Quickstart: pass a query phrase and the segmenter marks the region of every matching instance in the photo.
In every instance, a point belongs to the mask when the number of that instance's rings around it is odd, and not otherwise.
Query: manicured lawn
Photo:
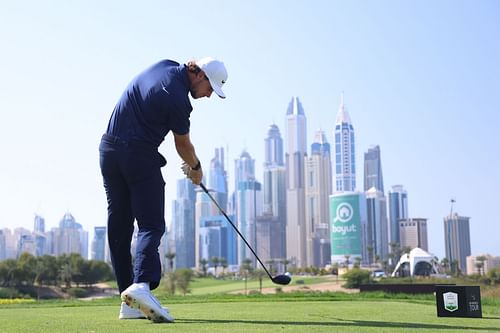
[[[196,278],[190,283],[191,294],[196,295],[200,295],[218,293],[238,292],[239,291],[243,293],[245,288],[245,282],[242,280],[227,280],[208,278]],[[297,285],[297,281],[302,281],[304,286],[305,285],[315,284],[330,281],[332,279],[328,277],[302,277],[298,276],[293,278],[290,285]],[[260,287],[259,281],[256,279],[249,279],[247,282],[247,288],[248,292],[252,290],[258,291]],[[262,280],[262,288],[275,288],[280,286],[274,284],[267,277]]]
[[[500,332],[500,314],[496,309],[486,306],[483,319],[437,318],[434,302],[427,300],[404,300],[364,299],[359,296],[353,296],[351,300],[342,296],[338,299],[319,296],[316,302],[314,294],[306,297],[299,296],[281,299],[277,297],[235,297],[220,301],[211,301],[201,297],[189,297],[178,303],[179,298],[172,299],[173,304],[168,304],[168,300],[161,299],[170,309],[177,321],[172,324],[153,324],[146,320],[137,320],[121,321],[117,319],[119,307],[119,298],[88,302],[44,302],[33,304],[0,306],[0,332],[45,332],[49,333],[68,332],[137,332],[143,333],[164,331],[179,332],[306,332],[469,332]]]

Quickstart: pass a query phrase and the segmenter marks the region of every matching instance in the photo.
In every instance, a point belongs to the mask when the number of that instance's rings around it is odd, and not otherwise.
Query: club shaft
[[[256,253],[247,241],[225,212],[219,205],[215,199],[212,196],[202,182],[199,185],[217,207],[238,234],[245,243],[250,250],[263,268],[271,280],[273,280],[272,276],[260,259]]]

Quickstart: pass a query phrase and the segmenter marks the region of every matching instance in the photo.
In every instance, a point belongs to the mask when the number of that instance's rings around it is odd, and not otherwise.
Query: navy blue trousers
[[[150,290],[158,287],[161,277],[161,264],[158,251],[161,238],[165,231],[164,207],[165,195],[165,184],[161,171],[166,161],[156,148],[136,142],[125,142],[114,136],[104,135],[99,148],[100,156],[100,164],[108,206],[108,239],[112,263],[120,293],[133,283],[145,282],[150,284]],[[131,251],[131,243],[134,227],[134,220],[137,220],[138,230],[137,245],[133,263]]]

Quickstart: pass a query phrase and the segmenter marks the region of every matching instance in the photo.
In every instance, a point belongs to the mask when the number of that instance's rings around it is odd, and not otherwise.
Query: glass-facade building
[[[355,147],[355,140],[354,129],[349,115],[345,107],[343,95],[342,93],[340,106],[336,118],[334,133],[335,155],[334,153],[335,173],[335,192],[352,191],[356,190]]]

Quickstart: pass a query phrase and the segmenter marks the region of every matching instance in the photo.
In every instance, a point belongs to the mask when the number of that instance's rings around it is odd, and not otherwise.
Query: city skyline
[[[306,112],[308,143],[317,129],[325,131],[328,142],[333,143],[333,128],[342,92],[356,131],[356,184],[362,184],[363,153],[372,145],[379,145],[382,152],[385,189],[400,183],[408,193],[408,217],[427,217],[430,251],[442,258],[445,252],[442,222],[450,209],[450,198],[456,198],[454,211],[470,218],[471,253],[500,254],[500,245],[488,235],[500,232],[495,209],[500,196],[498,143],[500,134],[494,126],[500,122],[500,100],[497,92],[500,82],[499,3],[484,0],[475,3],[456,1],[405,3],[394,1],[358,4],[337,1],[287,2],[287,7],[259,0],[248,4],[223,1],[221,6],[187,16],[169,14],[186,12],[182,4],[154,1],[137,6],[132,3],[92,1],[51,6],[34,1],[4,4],[0,16],[0,35],[8,47],[1,55],[0,70],[4,79],[0,84],[0,148],[3,153],[0,177],[0,228],[31,227],[35,213],[41,214],[50,229],[68,210],[88,230],[106,223],[106,201],[98,166],[97,146],[115,103],[130,79],[143,69],[159,59],[170,58],[181,62],[209,55],[221,58],[228,67],[227,99],[196,100],[193,104],[191,136],[207,173],[215,147],[228,147],[224,158],[231,164],[245,148],[256,161],[256,178],[262,180],[264,155],[263,142],[269,124],[276,124],[284,134],[285,128],[283,115],[292,96],[298,96]],[[171,203],[175,196],[176,181],[181,178],[180,163],[169,135],[160,150],[168,159],[164,174],[167,183],[166,220],[171,221]],[[221,36],[200,36],[206,30],[207,14]],[[229,184],[233,184],[233,169],[228,167]],[[183,33],[173,34],[180,26],[185,27]],[[204,6],[202,1],[194,1],[193,6]],[[130,26],[123,22],[138,22]]]

